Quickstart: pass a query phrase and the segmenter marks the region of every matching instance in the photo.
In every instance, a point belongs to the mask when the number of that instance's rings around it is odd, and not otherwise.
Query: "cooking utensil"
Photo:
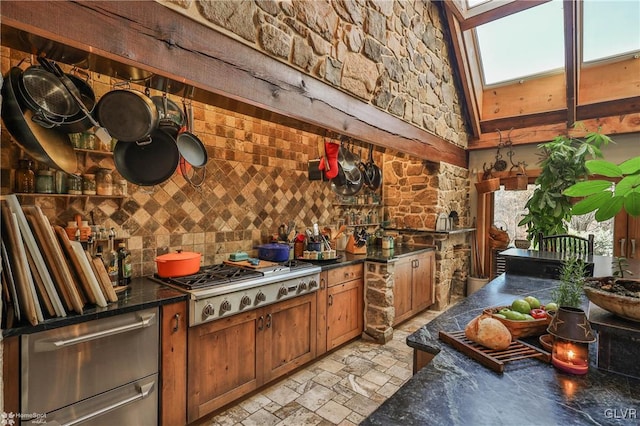
[[[86,74],[84,78],[71,74],[66,74],[67,77],[78,90],[82,103],[91,114],[95,108],[96,102],[95,94],[89,82],[89,74]],[[65,119],[63,123],[56,127],[57,130],[67,133],[81,133],[93,127],[93,124],[89,117],[83,112],[79,110],[77,114]],[[80,73],[80,70],[76,70],[75,73]]]
[[[258,259],[265,260],[275,262],[281,262],[285,261],[289,259],[289,252],[290,248],[288,244],[269,243],[257,246],[258,252]]]
[[[159,122],[171,122],[176,124],[180,128],[186,124],[186,119],[182,109],[175,102],[168,98],[166,91],[162,96],[152,96],[151,99],[159,112]]]
[[[186,128],[177,135],[176,142],[180,153],[187,163],[194,167],[203,167],[206,163],[208,159],[207,152],[203,143],[196,135],[192,133],[193,125],[193,108],[192,103],[189,104],[189,108],[188,112],[185,101],[183,100],[184,113],[188,124]]]
[[[32,157],[36,160],[57,169],[60,169],[68,173],[75,173],[77,169],[77,161],[74,149],[68,136],[64,134],[51,129],[47,129],[37,124],[32,120],[33,112],[20,104],[17,95],[19,79],[22,71],[19,67],[12,67],[5,78],[2,87],[2,118],[8,131],[19,145]]]
[[[147,94],[131,89],[117,89],[108,92],[100,98],[96,107],[96,115],[99,121],[108,131],[115,138],[119,141],[128,142],[132,142],[141,141],[147,139],[154,130],[157,129],[159,122],[159,115],[157,107]]]
[[[382,179],[381,171],[379,167],[374,163],[373,156],[373,145],[370,145],[368,159],[366,167],[366,173],[369,183],[365,182],[372,191],[376,191],[380,187]]]
[[[113,154],[116,168],[123,178],[132,183],[143,186],[152,186],[163,182],[170,178],[178,166],[179,154],[175,141],[172,137],[161,129],[154,129],[150,136],[151,141],[135,142],[126,142],[118,141],[115,146]]]
[[[178,250],[179,251],[157,256],[155,259],[159,276],[164,278],[185,276],[195,274],[200,268],[201,254],[196,252],[189,252]]]
[[[38,58],[43,67],[56,75],[60,80],[71,95],[80,109],[95,128],[95,136],[104,144],[110,144],[112,138],[108,131],[98,123],[87,109],[82,100],[77,89],[65,75],[57,63],[50,62],[42,57]]]

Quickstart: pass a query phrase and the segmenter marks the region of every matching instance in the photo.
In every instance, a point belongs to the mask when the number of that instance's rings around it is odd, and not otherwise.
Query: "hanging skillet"
[[[183,107],[187,125],[186,128],[177,135],[176,142],[180,153],[187,163],[194,167],[201,167],[205,166],[208,159],[208,155],[204,145],[200,139],[196,135],[192,133],[193,125],[193,108],[191,103],[188,112],[187,109],[185,100],[183,100]]]
[[[116,168],[123,178],[132,183],[142,186],[152,186],[163,182],[170,178],[177,168],[179,160],[179,154],[174,138],[161,129],[154,129],[146,141],[132,142],[117,141],[113,154]]]
[[[140,141],[146,139],[158,127],[159,119],[159,115],[157,107],[147,94],[131,89],[117,89],[108,92],[100,98],[96,106],[96,115],[98,120],[109,132],[113,137],[119,141],[130,142]]]

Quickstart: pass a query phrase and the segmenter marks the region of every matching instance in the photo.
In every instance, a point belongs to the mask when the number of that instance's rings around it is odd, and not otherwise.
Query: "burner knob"
[[[307,290],[307,283],[305,281],[301,281],[298,285],[297,287],[297,291],[300,292]]]
[[[221,315],[225,312],[227,312],[231,310],[231,303],[227,300],[225,300],[221,303],[220,308],[220,315]]]
[[[282,297],[287,295],[288,293],[288,289],[284,286],[280,288],[278,292],[278,297]]]
[[[311,279],[309,282],[309,289],[313,289],[313,288],[318,286],[317,281],[315,279]]]
[[[258,291],[258,292],[256,295],[256,304],[260,304],[258,303],[263,302],[266,300],[266,296],[265,295],[262,291]]]
[[[240,303],[240,309],[250,305],[251,303],[251,298],[248,296],[246,295],[242,297]]]
[[[208,303],[204,306],[202,313],[203,319],[205,319],[209,317],[214,315],[214,308],[212,304]]]

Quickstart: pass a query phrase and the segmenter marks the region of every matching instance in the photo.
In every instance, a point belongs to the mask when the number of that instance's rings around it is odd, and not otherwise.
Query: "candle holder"
[[[555,337],[552,350],[552,364],[559,370],[572,374],[583,375],[588,372],[589,354],[589,348],[588,344],[596,340],[595,335],[583,310],[581,309],[569,307],[560,307],[554,316],[547,330],[551,334]]]

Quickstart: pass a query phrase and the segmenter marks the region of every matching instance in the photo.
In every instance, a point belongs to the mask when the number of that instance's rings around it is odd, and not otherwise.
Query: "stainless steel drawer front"
[[[95,395],[158,372],[159,360],[158,347],[159,343],[158,308],[129,313],[23,336],[21,353],[22,365],[22,395],[21,408],[22,412],[46,413]]]

